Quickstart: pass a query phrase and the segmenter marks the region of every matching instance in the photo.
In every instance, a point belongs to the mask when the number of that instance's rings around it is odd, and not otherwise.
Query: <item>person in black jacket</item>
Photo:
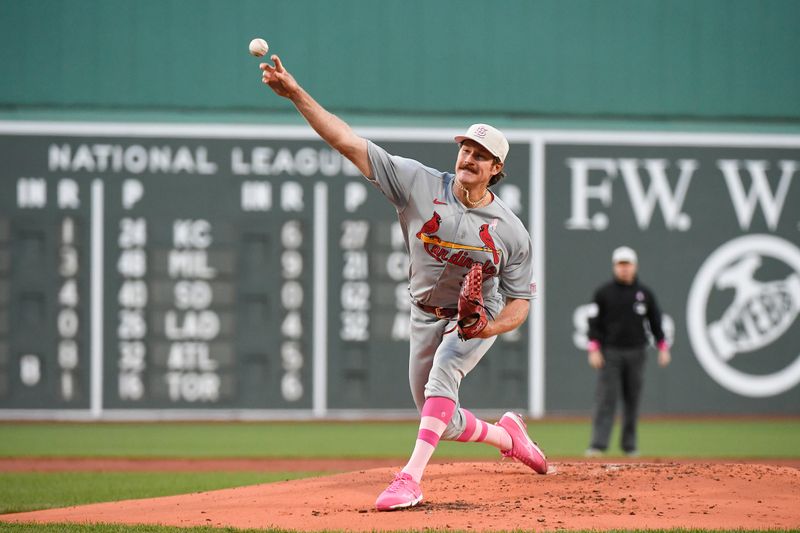
[[[598,374],[591,441],[586,456],[598,456],[606,451],[614,419],[618,393],[622,394],[623,408],[621,447],[627,456],[638,456],[637,439],[638,412],[642,389],[647,341],[644,321],[647,320],[658,347],[658,362],[661,367],[667,366],[672,358],[662,329],[661,314],[652,291],[640,283],[637,276],[638,262],[636,252],[631,248],[624,246],[613,251],[612,258],[614,279],[596,290],[594,296],[597,314],[589,320],[588,363]]]

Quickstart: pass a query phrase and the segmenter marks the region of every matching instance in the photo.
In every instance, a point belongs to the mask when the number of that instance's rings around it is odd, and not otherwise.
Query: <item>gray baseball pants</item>
[[[456,402],[456,409],[441,438],[448,440],[454,440],[463,433],[467,422],[459,409],[458,391],[462,380],[479,362],[498,337],[460,341],[455,330],[444,336],[444,332],[456,325],[454,320],[443,320],[425,312],[412,303],[411,310],[409,377],[410,388],[417,408],[420,412],[427,397],[446,397]]]

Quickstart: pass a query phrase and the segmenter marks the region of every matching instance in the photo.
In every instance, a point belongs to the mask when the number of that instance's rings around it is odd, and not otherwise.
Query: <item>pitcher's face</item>
[[[503,166],[503,162],[496,162],[494,156],[488,150],[478,143],[469,139],[465,139],[462,143],[459,150],[455,169],[457,178],[462,185],[466,186],[482,184],[487,184],[491,178],[502,170]]]

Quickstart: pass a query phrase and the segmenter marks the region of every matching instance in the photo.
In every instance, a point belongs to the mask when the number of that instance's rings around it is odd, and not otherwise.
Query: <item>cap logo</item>
[[[474,130],[474,134],[476,137],[483,138],[485,137],[487,133],[487,129],[485,127],[481,126],[479,127],[478,127]]]

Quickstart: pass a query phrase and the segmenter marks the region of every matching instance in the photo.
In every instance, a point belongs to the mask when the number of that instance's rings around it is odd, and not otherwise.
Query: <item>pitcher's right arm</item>
[[[325,142],[352,162],[367,178],[372,178],[366,139],[357,135],[347,123],[325,109],[308,94],[285,68],[277,55],[271,55],[274,66],[263,62],[259,66],[262,71],[262,82],[266,84],[278,95],[289,99],[309,124]]]

